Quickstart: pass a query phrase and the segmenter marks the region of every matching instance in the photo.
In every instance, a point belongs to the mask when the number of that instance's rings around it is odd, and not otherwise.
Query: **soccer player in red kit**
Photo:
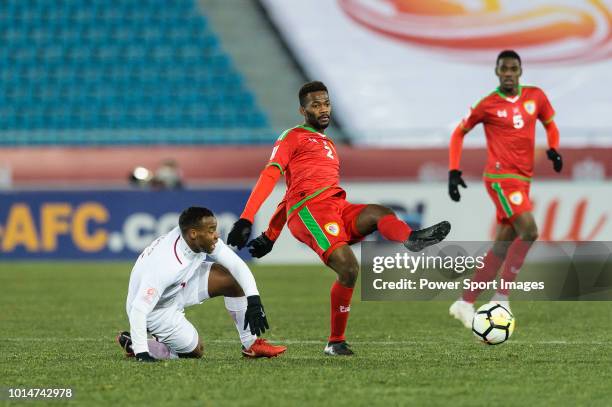
[[[332,286],[330,295],[331,307],[331,333],[324,351],[327,355],[353,355],[352,351],[345,341],[345,331],[348,319],[351,300],[359,269],[358,261],[349,246],[360,241],[367,235],[377,230],[382,236],[391,241],[400,242],[411,251],[419,251],[426,247],[442,241],[450,231],[450,224],[444,221],[425,229],[413,231],[406,223],[396,217],[391,209],[377,204],[352,204],[345,199],[346,193],[339,185],[339,158],[334,142],[323,133],[331,119],[331,105],[326,87],[323,83],[317,81],[304,84],[299,92],[300,111],[305,123],[284,131],[275,143],[269,160],[252,192],[240,218],[234,225],[228,236],[228,244],[241,248],[245,246],[251,233],[253,219],[262,204],[272,191],[275,184],[281,175],[285,175],[287,187],[286,195],[275,212],[266,231],[249,243],[251,255],[261,257],[270,252],[275,241],[286,222],[294,237],[314,250],[325,264],[337,273],[337,279]]]
[[[500,82],[499,87],[476,103],[465,118],[460,123],[451,136],[449,160],[449,195],[453,201],[460,201],[459,185],[466,187],[459,169],[463,139],[466,133],[479,123],[483,123],[487,142],[487,162],[484,174],[485,186],[496,208],[497,228],[494,245],[485,257],[484,267],[474,275],[473,281],[484,282],[493,281],[502,265],[501,278],[505,281],[514,281],[532,244],[538,237],[537,227],[532,213],[532,206],[529,196],[530,184],[533,173],[536,120],[541,121],[546,130],[549,149],[546,156],[552,161],[555,172],[561,172],[563,160],[557,150],[559,146],[559,132],[554,121],[555,112],[544,92],[539,87],[520,85],[519,81],[522,71],[520,56],[513,50],[504,50],[498,56],[495,70]],[[450,306],[450,314],[461,321],[466,327],[471,328],[475,301],[482,290],[465,290],[462,297]],[[509,308],[507,288],[499,288],[491,300]]]

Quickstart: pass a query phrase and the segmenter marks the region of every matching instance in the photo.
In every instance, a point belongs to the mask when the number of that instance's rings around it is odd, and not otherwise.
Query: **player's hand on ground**
[[[561,156],[556,150],[551,148],[552,149],[547,150],[547,155],[548,159],[552,161],[554,170],[557,172],[561,172],[563,165],[562,157]]]
[[[238,249],[242,249],[246,244],[250,236],[252,229],[252,224],[248,219],[241,218],[235,222],[228,236],[227,240],[227,244],[237,247]]]
[[[458,186],[460,185],[467,189],[467,186],[461,176],[462,172],[458,170],[449,170],[449,179],[448,188],[449,194],[452,200],[458,202],[461,198]]]
[[[135,355],[135,360],[138,362],[155,362],[158,360],[154,358],[147,352],[143,352]]]
[[[260,295],[247,296],[248,307],[245,314],[245,318],[244,329],[247,329],[247,327],[250,327],[251,334],[259,336],[265,332],[265,330],[270,328],[269,327],[262,303],[261,305]]]
[[[249,248],[249,252],[253,257],[257,258],[261,258],[267,254],[273,249],[274,241],[270,239],[263,232],[261,235],[254,239],[250,241],[247,245]]]

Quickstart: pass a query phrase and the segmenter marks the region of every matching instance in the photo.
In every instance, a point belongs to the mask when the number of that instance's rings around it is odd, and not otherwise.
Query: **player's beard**
[[[318,130],[325,130],[328,126],[330,122],[331,118],[329,115],[330,119],[328,122],[324,124],[320,123],[318,119],[314,114],[307,112],[306,113],[306,119],[307,123],[311,125],[313,127]]]

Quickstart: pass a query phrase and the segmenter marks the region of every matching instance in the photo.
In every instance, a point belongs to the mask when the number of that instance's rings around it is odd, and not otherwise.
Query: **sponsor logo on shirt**
[[[507,117],[507,111],[505,110],[497,110],[497,117],[503,118],[501,117]]]
[[[327,233],[333,236],[338,236],[339,232],[339,225],[335,222],[330,222],[325,225],[324,228]]]
[[[529,100],[524,103],[524,108],[527,113],[531,115],[532,115],[535,113],[536,107],[535,103],[533,100]]]

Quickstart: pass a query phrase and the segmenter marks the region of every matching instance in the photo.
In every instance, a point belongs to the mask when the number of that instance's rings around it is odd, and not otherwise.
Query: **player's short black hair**
[[[313,81],[306,83],[300,88],[299,93],[299,101],[301,106],[304,107],[306,103],[306,96],[310,93],[319,91],[323,91],[328,92],[326,85],[322,82],[318,81]]]
[[[214,216],[213,212],[207,208],[201,207],[189,207],[183,211],[180,215],[179,220],[179,226],[182,233],[185,233],[188,229],[193,228],[198,228],[201,223],[201,219],[205,217],[210,217]]]
[[[504,58],[513,58],[518,60],[520,65],[522,64],[521,59],[519,55],[516,51],[512,50],[503,50],[498,54],[496,62],[496,65],[498,65],[500,60]]]

